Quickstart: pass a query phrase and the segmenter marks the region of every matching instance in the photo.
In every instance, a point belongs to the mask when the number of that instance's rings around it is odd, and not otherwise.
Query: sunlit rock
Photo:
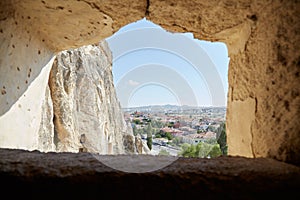
[[[81,47],[77,49],[72,49],[60,52],[57,56],[55,60],[50,74],[49,83],[53,105],[54,116],[53,120],[54,126],[54,143],[56,147],[56,151],[79,152],[81,151],[105,154],[143,153],[144,151],[138,150],[132,131],[131,126],[125,122],[115,90],[113,83],[112,70],[112,58],[106,42],[102,41],[99,45],[90,45]],[[128,140],[127,137],[132,137],[132,140]],[[133,148],[125,148],[127,146],[131,146]]]

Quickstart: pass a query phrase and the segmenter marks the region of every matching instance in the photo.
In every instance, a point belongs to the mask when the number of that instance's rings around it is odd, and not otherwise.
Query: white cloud
[[[139,82],[133,80],[129,80],[128,83],[128,84],[132,86],[136,86],[140,84]]]

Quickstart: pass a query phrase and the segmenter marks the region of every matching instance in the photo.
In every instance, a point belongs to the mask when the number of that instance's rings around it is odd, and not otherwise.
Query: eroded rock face
[[[299,56],[296,52],[300,47],[300,16],[297,11],[300,7],[300,3],[293,1],[245,1],[241,0],[227,1],[179,1],[168,0],[164,1],[150,1],[148,19],[169,30],[180,32],[193,32],[196,38],[202,39],[225,42],[228,48],[230,63],[228,75],[229,87],[226,121],[228,144],[228,151],[230,155],[241,155],[249,157],[269,157],[300,164],[300,126],[299,122],[300,114],[300,94],[299,63]]]
[[[56,151],[56,147],[54,143],[54,127],[53,120],[54,116],[53,109],[53,102],[51,96],[51,92],[49,87],[47,84],[46,88],[45,97],[43,101],[42,106],[41,121],[38,133],[38,145],[37,149],[43,152],[54,151]]]
[[[132,130],[125,121],[118,101],[116,95],[112,77],[112,58],[106,42],[102,41],[99,45],[90,45],[81,47],[77,49],[72,49],[60,52],[55,59],[49,78],[49,84],[53,106],[54,117],[53,121],[54,125],[54,143],[58,152],[75,152],[84,151],[103,154],[145,153],[145,151],[138,151],[135,144],[135,138],[132,133]],[[44,140],[47,140],[52,133],[46,117],[41,125],[39,136],[45,136]],[[42,134],[46,128],[50,134]],[[47,112],[48,116],[51,117],[51,113]],[[51,101],[47,107],[51,107]],[[130,136],[133,140],[127,140]],[[125,148],[130,145],[133,148]],[[46,149],[50,147],[44,147],[41,149]],[[46,141],[45,146],[49,145]]]
[[[21,150],[0,149],[0,178],[5,183],[2,187],[1,195],[8,195],[13,198],[40,199],[42,195],[52,199],[59,197],[77,199],[98,199],[102,195],[108,195],[114,199],[129,199],[134,197],[152,200],[154,195],[159,195],[159,199],[193,199],[200,196],[206,199],[238,199],[249,200],[265,198],[270,199],[299,199],[300,179],[300,168],[274,159],[235,157],[229,156],[210,159],[202,158],[181,158],[162,168],[160,164],[171,158],[166,156],[134,155],[121,155],[111,156],[117,161],[119,169],[112,168],[103,162],[108,156],[83,153],[50,153],[32,152]],[[135,173],[148,166],[152,169],[146,173]],[[126,169],[128,165],[133,167],[133,172],[128,172],[119,168]],[[18,192],[9,192],[12,187]]]
[[[229,85],[227,120],[228,145],[230,154],[253,157],[268,157],[300,165],[300,144],[299,129],[300,81],[299,77],[300,21],[299,11],[300,3],[296,1],[256,1],[238,0],[210,1],[202,0],[180,1],[171,0],[159,1],[155,0],[147,1],[132,0],[128,1],[95,1],[91,0],[81,1],[37,0],[14,1],[0,1],[0,38],[1,42],[0,61],[0,103],[1,147],[35,148],[30,144],[37,139],[35,125],[40,123],[40,110],[30,108],[30,112],[26,111],[30,105],[41,106],[44,96],[44,90],[40,94],[26,95],[26,104],[20,104],[25,109],[17,110],[19,98],[29,90],[29,84],[34,85],[33,81],[51,58],[54,52],[100,41],[128,23],[138,20],[144,17],[165,28],[170,31],[183,32],[193,32],[196,38],[215,41],[221,41],[227,43],[230,59],[230,63],[228,75]],[[9,127],[5,125],[16,119],[20,119],[19,126]],[[28,85],[24,84],[29,68],[34,72],[28,80]],[[14,135],[14,141],[7,145],[2,141],[12,140],[10,134]],[[244,111],[251,115],[243,117],[238,116]],[[47,84],[39,82],[40,87],[45,88]],[[20,80],[20,85],[16,84],[16,80]],[[17,138],[27,139],[21,141]],[[20,91],[16,89],[19,85]]]

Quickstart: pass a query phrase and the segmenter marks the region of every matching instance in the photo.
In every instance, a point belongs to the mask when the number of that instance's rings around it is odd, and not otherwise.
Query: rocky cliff
[[[147,150],[141,139],[133,136],[131,127],[125,121],[118,101],[113,83],[112,70],[112,60],[111,53],[105,41],[101,41],[98,45],[90,45],[81,47],[77,49],[66,50],[59,53],[54,61],[50,74],[48,86],[46,90],[45,98],[43,105],[42,119],[39,132],[38,148],[43,151],[74,152],[91,152],[105,154],[145,153]]]

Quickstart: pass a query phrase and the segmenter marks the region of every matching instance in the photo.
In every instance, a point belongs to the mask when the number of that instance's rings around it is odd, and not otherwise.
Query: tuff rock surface
[[[170,157],[162,156],[138,155],[94,155],[90,153],[72,153],[68,152],[62,153],[43,153],[36,151],[31,152],[23,150],[0,149],[0,179],[5,183],[2,187],[2,196],[7,194],[12,198],[41,199],[41,197],[49,199],[57,198],[62,199],[68,198],[81,199],[98,199],[102,195],[108,195],[113,199],[183,199],[187,198],[222,199],[279,199],[299,199],[300,179],[300,168],[296,166],[268,158],[250,158],[235,156],[220,157],[211,159],[195,158],[180,158],[164,167],[156,167]],[[136,171],[149,166],[156,170],[143,173],[128,172],[109,167],[101,160],[112,159],[117,161],[119,168],[125,168],[132,167],[131,171]],[[10,192],[12,187],[17,192]]]
[[[44,109],[39,135],[43,143],[38,145],[42,146],[41,150],[47,149],[52,150],[53,144],[56,152],[77,152],[81,151],[105,154],[144,153],[148,150],[145,144],[143,149],[136,145],[136,141],[144,142],[140,138],[133,136],[131,125],[124,120],[123,113],[116,95],[115,89],[113,84],[112,69],[112,60],[111,53],[105,41],[103,41],[98,44],[85,46],[75,49],[66,50],[58,53],[51,69],[49,80],[50,98],[48,88],[46,91],[46,100],[44,104]],[[53,115],[50,111],[53,106]],[[131,146],[131,148],[126,147]]]
[[[300,164],[300,139],[299,135],[300,119],[300,87],[299,70],[300,28],[299,1],[224,0],[220,1],[193,0],[189,1],[181,1],[169,0],[164,1],[154,0],[149,1],[131,0],[126,1],[70,0],[63,1],[55,0],[26,0],[22,1],[14,0],[5,0],[0,2],[0,81],[0,125],[1,129],[0,142],[0,147],[35,149],[38,138],[37,134],[42,116],[41,106],[44,99],[48,76],[53,56],[59,51],[97,42],[112,34],[125,25],[145,17],[170,31],[179,32],[193,32],[196,38],[212,41],[221,41],[227,43],[230,60],[228,76],[229,84],[227,110],[227,118],[228,148],[230,155],[238,155],[250,157],[267,157],[291,163]],[[11,126],[12,121],[18,121],[18,125]]]

